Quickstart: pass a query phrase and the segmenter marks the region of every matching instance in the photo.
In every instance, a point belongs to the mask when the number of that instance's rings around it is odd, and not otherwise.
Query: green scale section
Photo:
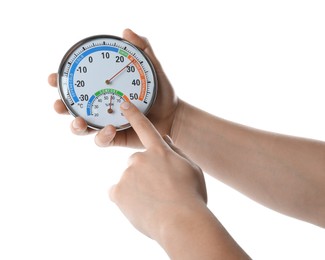
[[[124,56],[127,57],[128,57],[129,54],[127,54],[129,53],[121,49],[119,49],[119,53]]]
[[[96,92],[94,95],[97,97],[103,94],[110,93],[115,94],[121,97],[125,96],[124,95],[122,92],[114,89],[106,88],[108,89],[102,89]]]

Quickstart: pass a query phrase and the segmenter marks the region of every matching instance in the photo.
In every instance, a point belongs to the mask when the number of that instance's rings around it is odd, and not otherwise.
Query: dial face
[[[155,99],[157,91],[157,80],[154,68],[147,56],[139,49],[130,43],[116,36],[102,35],[87,38],[77,43],[67,52],[62,61],[58,73],[59,91],[61,98],[71,114],[77,117],[81,117],[85,119],[89,127],[96,129],[100,129],[108,125],[113,125],[119,130],[127,129],[130,125],[120,110],[120,105],[125,101],[132,102],[142,113],[146,114],[149,110]]]

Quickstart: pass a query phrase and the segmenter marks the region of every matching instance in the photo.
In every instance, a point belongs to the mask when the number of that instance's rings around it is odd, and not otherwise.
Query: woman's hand
[[[159,231],[167,224],[172,222],[177,218],[182,215],[182,211],[194,210],[195,208],[199,208],[207,203],[207,196],[205,182],[201,169],[189,159],[178,149],[173,144],[170,138],[167,136],[163,139],[156,129],[150,122],[135,106],[130,103],[123,103],[121,107],[124,114],[139,137],[142,143],[145,148],[145,152],[138,152],[132,155],[129,160],[129,166],[125,171],[119,183],[111,188],[110,193],[111,198],[135,227],[144,234],[155,239],[160,236]]]
[[[129,220],[139,231],[157,241],[164,249],[171,259],[251,259],[232,238],[207,207],[207,195],[204,177],[200,168],[179,150],[168,137],[163,138],[146,117],[131,103],[123,103],[121,108],[125,116],[133,127],[146,151],[133,154],[129,160],[129,166],[125,171],[120,180],[110,191],[110,197]]]

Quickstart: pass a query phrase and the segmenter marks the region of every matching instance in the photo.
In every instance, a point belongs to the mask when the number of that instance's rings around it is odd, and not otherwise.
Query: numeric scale
[[[142,113],[147,114],[154,102],[157,94],[157,78],[155,70],[151,62],[145,53],[137,47],[124,39],[110,35],[98,35],[83,39],[71,47],[64,56],[61,62],[58,72],[59,93],[62,100],[71,114],[76,117],[82,117],[90,128],[99,130],[107,125],[113,125],[118,130],[123,130],[129,128],[130,126],[120,109],[120,105],[125,101],[133,103]]]

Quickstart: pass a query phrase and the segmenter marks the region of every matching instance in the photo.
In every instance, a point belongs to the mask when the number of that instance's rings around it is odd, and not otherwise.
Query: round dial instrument
[[[120,110],[120,104],[126,101],[131,102],[143,113],[147,114],[155,100],[157,91],[157,77],[152,63],[143,51],[132,44],[118,37],[109,35],[99,35],[84,39],[72,46],[63,58],[59,68],[58,76],[59,90],[60,95],[69,112],[76,117],[80,117],[84,118],[90,128],[96,129],[100,129],[108,125],[114,125],[119,131],[130,127],[128,122]]]

